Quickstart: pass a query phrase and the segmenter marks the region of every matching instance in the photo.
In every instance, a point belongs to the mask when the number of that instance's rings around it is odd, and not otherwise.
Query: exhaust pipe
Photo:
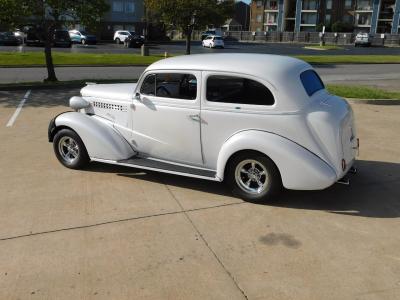
[[[343,178],[339,180],[336,182],[339,184],[347,185],[350,185],[350,180],[347,178]]]

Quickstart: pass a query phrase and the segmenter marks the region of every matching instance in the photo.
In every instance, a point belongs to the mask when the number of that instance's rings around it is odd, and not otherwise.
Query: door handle
[[[189,118],[194,121],[198,121],[198,123],[201,119],[200,120],[200,115],[199,114],[195,114],[193,115],[189,115]]]

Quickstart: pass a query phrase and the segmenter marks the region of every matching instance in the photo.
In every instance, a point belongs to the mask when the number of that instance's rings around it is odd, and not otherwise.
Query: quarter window
[[[207,78],[207,91],[206,96],[208,101],[216,102],[240,104],[259,105],[273,105],[275,101],[271,91],[264,85],[256,81],[245,78],[230,76],[213,75]]]
[[[172,98],[179,99],[192,100],[196,99],[197,93],[197,81],[195,76],[191,74],[169,73],[162,73],[158,74],[151,74],[147,76],[143,82],[140,90],[142,94],[166,98]]]
[[[308,95],[311,96],[316,92],[320,90],[325,88],[323,83],[322,81],[316,72],[312,70],[307,70],[300,74],[300,78],[305,89]]]

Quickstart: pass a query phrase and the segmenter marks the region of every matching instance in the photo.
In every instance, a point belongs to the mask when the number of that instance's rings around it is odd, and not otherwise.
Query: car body
[[[0,45],[7,46],[14,46],[19,45],[23,42],[15,36],[13,32],[0,32]]]
[[[53,47],[70,47],[72,46],[72,42],[70,38],[69,33],[67,30],[54,30],[54,32],[52,44]],[[44,46],[45,43],[41,29],[33,29],[33,28],[28,31],[27,35],[26,44],[28,46]]]
[[[41,33],[41,29],[30,28],[27,33],[26,41],[26,45],[29,46],[44,46],[44,40]]]
[[[16,29],[14,32],[15,37],[19,40],[22,45],[25,42],[26,38],[26,33],[23,31],[19,29]]]
[[[141,47],[144,43],[145,42],[144,37],[139,35],[134,32],[130,32],[130,34],[124,41],[124,42],[128,47],[133,48]]]
[[[87,32],[73,29],[75,30],[70,30],[69,33],[70,38],[73,43],[77,43],[85,45],[86,44],[97,44],[97,39],[95,35],[88,34]]]
[[[214,48],[224,48],[225,46],[224,42],[222,37],[217,35],[209,35],[202,41],[202,45],[203,47]]]
[[[217,29],[210,29],[208,30],[207,30],[203,32],[202,32],[201,36],[201,40],[204,40],[207,36],[212,35],[221,35],[222,33],[222,31]]]
[[[54,31],[53,42],[53,46],[56,47],[70,47],[72,46],[72,42],[68,31],[66,30],[56,30]]]
[[[131,36],[131,32],[127,30],[119,30],[114,33],[114,36],[113,40],[118,44],[123,43],[127,37]]]
[[[370,33],[363,33],[361,32],[357,34],[355,38],[355,47],[360,46],[367,46],[367,47],[371,46],[371,38],[369,34]]]
[[[316,190],[325,189],[344,177],[352,167],[358,147],[352,109],[345,100],[328,93],[319,77],[310,65],[303,61],[285,56],[254,54],[203,54],[169,58],[154,63],[145,70],[137,83],[115,84],[89,84],[81,90],[81,95],[70,98],[70,106],[77,111],[63,113],[51,121],[49,127],[49,141],[53,143],[55,154],[63,165],[70,168],[81,168],[90,161],[96,161],[218,181],[228,181],[237,195],[245,199],[255,201],[271,196],[282,187],[297,190]]]

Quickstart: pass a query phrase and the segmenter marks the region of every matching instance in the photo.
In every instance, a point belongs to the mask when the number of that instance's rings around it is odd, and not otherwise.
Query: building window
[[[277,19],[278,13],[274,12],[267,12],[265,15],[266,24],[275,24],[277,23]]]
[[[268,2],[267,0],[266,9],[273,10],[277,10],[278,8],[278,6],[277,1],[271,0],[269,0]]]
[[[316,24],[317,22],[317,14],[315,13],[302,13],[301,20],[301,24]]]
[[[327,0],[326,3],[326,9],[332,9],[332,0]]]
[[[352,0],[345,0],[345,8],[351,8],[352,6]]]
[[[262,15],[258,14],[256,17],[256,21],[258,22],[262,22]]]
[[[256,4],[257,8],[263,7],[262,6],[262,1],[257,1]]]
[[[135,5],[134,2],[130,1],[126,2],[125,3],[125,12],[130,13],[134,13],[135,9]]]
[[[356,11],[357,10],[368,10],[366,11],[372,10],[372,1],[370,0],[358,0],[357,3]]]
[[[303,0],[302,6],[302,10],[316,10],[317,8],[317,1],[315,0]]]
[[[346,23],[353,23],[353,17],[351,15],[347,14],[343,16],[343,21]]]
[[[325,17],[325,24],[330,24],[331,22],[331,15],[330,14],[326,14]]]
[[[360,13],[356,15],[357,20],[356,24],[359,25],[364,26],[362,25],[369,26],[371,25],[371,14],[369,13]]]
[[[122,1],[113,1],[112,4],[112,11],[115,12],[123,12],[124,6]]]

